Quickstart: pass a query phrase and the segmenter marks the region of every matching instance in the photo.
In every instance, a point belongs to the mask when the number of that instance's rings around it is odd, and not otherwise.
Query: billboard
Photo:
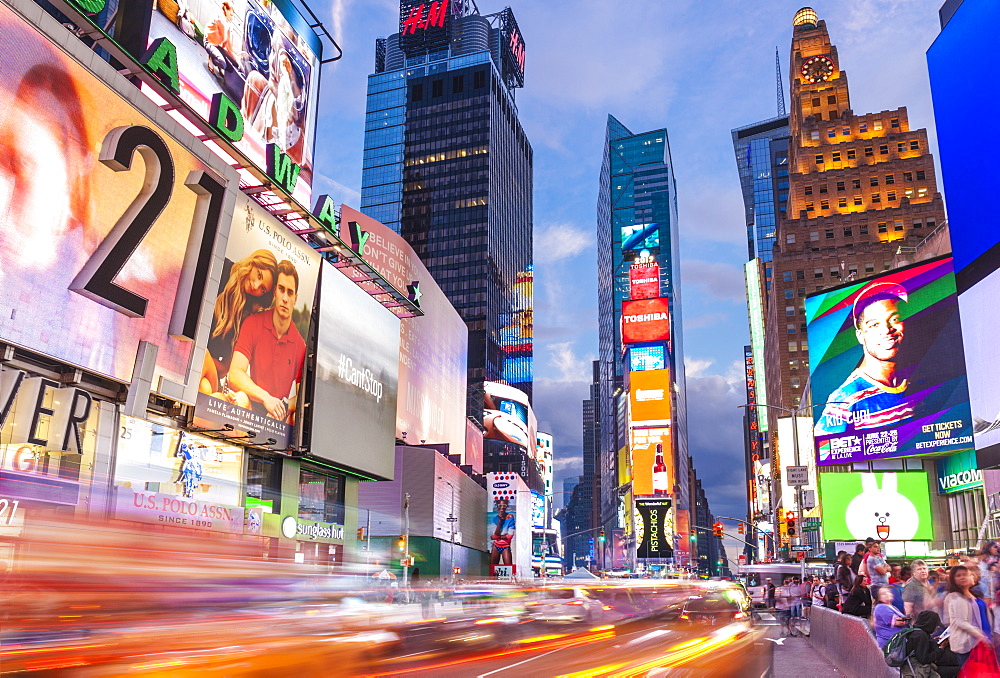
[[[235,144],[258,167],[267,168],[267,144],[276,144],[300,169],[293,194],[301,202],[308,205],[313,177],[313,153],[319,86],[321,46],[318,36],[288,0],[190,0],[183,2],[165,0],[156,3],[151,20],[149,35],[150,44],[163,37],[175,45],[181,98],[206,120],[210,120],[213,96],[222,93],[238,108],[243,120],[243,137]]]
[[[667,297],[660,297],[652,299],[622,301],[622,340],[624,344],[655,342],[667,342],[670,338],[670,319],[669,302]]]
[[[621,248],[623,253],[634,252],[658,248],[660,244],[659,235],[659,227],[657,223],[650,223],[648,224],[636,224],[621,227]]]
[[[629,359],[630,371],[638,371],[661,370],[667,367],[665,346],[661,345],[652,345],[648,346],[634,346],[629,348]]]
[[[809,338],[811,395],[814,403],[815,442],[819,465],[826,465],[963,450],[973,447],[971,416],[952,261],[947,256],[898,269],[872,279],[841,286],[807,297],[806,308]]]
[[[671,545],[673,537],[673,527],[672,504],[671,499],[636,499],[635,521],[637,552],[637,558],[668,558],[673,557],[673,549]]]
[[[632,428],[641,427],[658,427],[669,426],[671,422],[671,377],[669,369],[630,372],[628,379],[631,424]]]
[[[1000,270],[996,270],[959,296],[972,419],[973,423],[975,447],[978,455],[978,469],[1000,467],[1000,390],[996,387],[1000,380],[1000,354],[996,339],[1000,334],[1000,313],[997,309],[996,301],[1000,296]]]
[[[317,334],[316,375],[313,399],[315,409],[312,418],[311,453],[385,479],[393,478],[396,421],[400,331],[398,318],[333,266],[324,262],[321,285],[319,325]]]
[[[448,48],[450,41],[450,29],[453,19],[465,15],[466,0],[400,0],[400,8],[399,45],[406,54],[424,53]]]
[[[819,481],[824,538],[835,541],[864,540],[870,537],[884,541],[934,540],[927,472],[917,471],[898,473],[820,473]]]
[[[121,382],[131,382],[139,343],[145,340],[159,347],[151,383],[158,392],[161,378],[190,386],[181,397],[171,388],[171,397],[193,402],[197,370],[192,360],[206,303],[206,286],[217,256],[211,244],[228,229],[228,217],[237,175],[196,140],[171,122],[179,137],[169,136],[154,120],[163,119],[163,112],[134,93],[134,87],[80,42],[66,41],[67,49],[82,52],[100,78],[84,68],[5,6],[0,6],[0,147],[0,230],[4,244],[0,251],[0,339]],[[69,35],[46,14],[39,20],[64,36]]]
[[[937,480],[937,489],[940,494],[948,494],[967,490],[983,486],[983,472],[977,469],[977,458],[974,450],[968,450],[934,460],[935,461]]]
[[[396,437],[402,439],[404,431],[409,441],[447,442],[454,452],[465,447],[468,338],[467,326],[410,246],[401,236],[379,222],[344,204],[341,208],[341,238],[352,245],[366,261],[399,290],[416,289],[423,316],[400,320],[399,343],[398,397],[395,427]],[[464,463],[473,463],[467,455]],[[481,465],[481,450],[478,458]]]
[[[629,270],[630,299],[634,300],[655,298],[660,296],[660,277],[659,264],[654,263],[640,263],[632,264]]]
[[[532,538],[532,493],[516,473],[487,473],[486,477],[487,497],[487,548],[489,552],[491,571],[498,566],[514,567],[513,575],[530,573]]]
[[[518,389],[508,385],[488,381],[484,383],[485,399],[484,424],[486,430],[485,439],[502,441],[512,443],[524,449],[532,459],[536,459],[537,431],[537,420],[526,395]]]
[[[674,490],[674,462],[672,453],[670,428],[647,428],[643,429],[631,429],[631,459],[632,491],[635,496],[669,496]]]
[[[300,385],[319,273],[320,255],[249,197],[241,194],[237,202],[220,281],[215,291],[209,342],[204,355],[195,414],[198,420],[218,425],[232,425],[236,430],[257,432],[256,443],[273,438],[275,448],[286,448],[291,444],[293,427],[297,419]]]
[[[511,312],[500,314],[501,327],[499,334],[499,343],[504,353],[502,372],[502,379],[510,384],[530,383],[533,379],[533,266],[529,264],[522,270],[518,271],[514,282],[511,286],[508,295]]]

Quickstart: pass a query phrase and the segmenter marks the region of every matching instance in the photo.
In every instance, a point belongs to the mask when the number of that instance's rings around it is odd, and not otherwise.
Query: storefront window
[[[345,480],[343,476],[325,474],[303,468],[300,472],[299,493],[299,512],[297,516],[301,519],[342,524],[344,520],[344,490]]]
[[[281,496],[281,461],[250,454],[248,460],[246,495],[246,508],[261,507],[264,513],[279,513]]]

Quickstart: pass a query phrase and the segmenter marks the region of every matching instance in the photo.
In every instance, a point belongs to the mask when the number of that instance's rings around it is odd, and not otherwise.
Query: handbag
[[[1000,678],[1000,669],[994,648],[988,643],[980,641],[972,650],[968,659],[963,665],[958,678]]]

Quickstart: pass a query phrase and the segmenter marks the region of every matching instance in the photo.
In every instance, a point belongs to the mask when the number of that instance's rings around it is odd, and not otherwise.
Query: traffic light
[[[745,534],[745,526],[743,522],[738,523],[738,533],[741,534]]]
[[[458,566],[453,566],[452,571],[453,575],[457,575],[461,574],[461,568]]]
[[[715,537],[719,538],[723,538],[723,523],[717,521],[713,526],[713,533]]]
[[[364,526],[357,528],[357,539],[361,541],[367,541],[367,528]]]
[[[401,552],[406,552],[407,541],[407,537],[404,535],[399,538],[398,543],[398,547]]]
[[[606,538],[605,530],[602,527],[599,533],[599,542],[603,544],[605,542]]]
[[[786,513],[786,531],[788,535],[792,536],[796,534],[796,519],[795,512],[791,512]]]

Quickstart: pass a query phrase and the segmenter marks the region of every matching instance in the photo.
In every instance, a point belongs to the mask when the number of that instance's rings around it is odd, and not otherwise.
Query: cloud
[[[714,364],[714,361],[710,359],[698,359],[690,357],[686,357],[684,362],[685,364],[685,374],[688,379],[701,375],[710,367]]]
[[[317,173],[314,178],[313,191],[314,195],[328,194],[333,198],[336,204],[347,204],[353,207],[360,208],[360,204],[361,194],[359,189],[354,186],[349,186],[323,174]]]
[[[722,313],[709,313],[691,318],[686,316],[683,321],[684,330],[687,331],[701,329],[705,329],[731,322],[733,318],[731,315]]]
[[[534,248],[536,263],[552,263],[573,257],[594,246],[593,232],[579,228],[567,223],[558,223],[536,230],[534,238]]]
[[[682,259],[681,264],[682,281],[684,285],[697,285],[714,298],[741,304],[745,301],[745,282],[742,268],[733,264],[693,259]]]
[[[541,350],[549,354],[546,362],[556,370],[557,376],[554,381],[571,383],[589,381],[592,374],[592,362],[595,358],[590,355],[581,358],[576,355],[571,342],[557,342],[546,346]]]

